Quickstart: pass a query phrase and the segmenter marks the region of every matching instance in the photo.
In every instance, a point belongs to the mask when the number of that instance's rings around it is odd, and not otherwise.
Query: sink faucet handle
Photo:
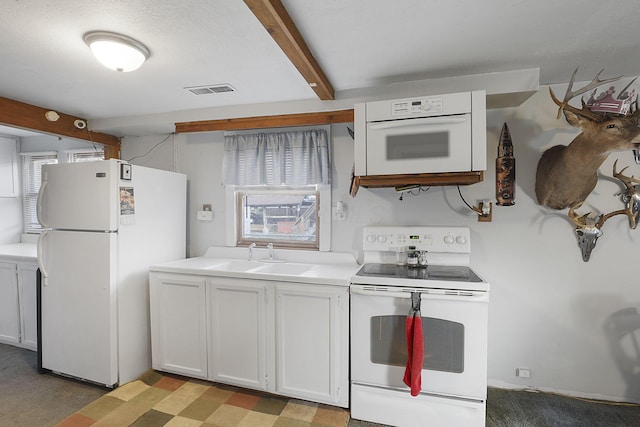
[[[269,259],[272,260],[274,259],[274,249],[273,244],[271,241],[267,246],[269,250]]]
[[[248,260],[251,261],[253,257],[253,248],[257,247],[255,242],[249,245],[249,255]]]

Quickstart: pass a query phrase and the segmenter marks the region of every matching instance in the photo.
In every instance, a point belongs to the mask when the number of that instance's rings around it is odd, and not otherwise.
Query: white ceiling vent
[[[193,87],[189,87],[183,88],[197,95],[215,94],[233,92],[237,91],[231,85],[225,84],[218,85],[198,86]]]

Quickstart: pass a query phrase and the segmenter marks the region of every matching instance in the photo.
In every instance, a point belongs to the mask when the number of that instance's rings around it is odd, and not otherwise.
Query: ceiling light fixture
[[[139,42],[129,37],[116,33],[100,31],[86,33],[83,38],[85,42],[90,48],[98,61],[108,68],[121,72],[127,72],[136,70],[149,58],[150,52],[146,46]]]

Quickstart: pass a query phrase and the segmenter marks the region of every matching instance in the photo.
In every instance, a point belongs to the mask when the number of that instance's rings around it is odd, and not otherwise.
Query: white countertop
[[[0,245],[0,258],[5,259],[20,261],[30,261],[37,262],[37,251],[35,243],[13,243],[11,244],[4,244]]]
[[[349,285],[351,277],[360,267],[353,255],[345,253],[307,251],[275,249],[275,258],[285,262],[279,263],[267,263],[268,255],[267,249],[259,248],[254,249],[253,263],[255,263],[256,271],[235,271],[215,267],[226,264],[241,261],[247,263],[249,252],[247,248],[221,247],[210,247],[204,256],[185,259],[151,266],[149,270],[156,272],[181,273],[214,276],[307,283],[345,286]],[[259,272],[260,268],[268,265],[283,265],[294,270],[298,267],[304,271],[294,274],[290,274],[279,272]]]

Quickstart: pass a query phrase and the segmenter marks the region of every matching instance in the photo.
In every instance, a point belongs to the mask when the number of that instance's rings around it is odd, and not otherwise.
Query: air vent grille
[[[196,95],[216,94],[223,93],[235,92],[236,90],[231,85],[225,84],[218,85],[214,85],[191,87],[186,87],[185,89]]]

